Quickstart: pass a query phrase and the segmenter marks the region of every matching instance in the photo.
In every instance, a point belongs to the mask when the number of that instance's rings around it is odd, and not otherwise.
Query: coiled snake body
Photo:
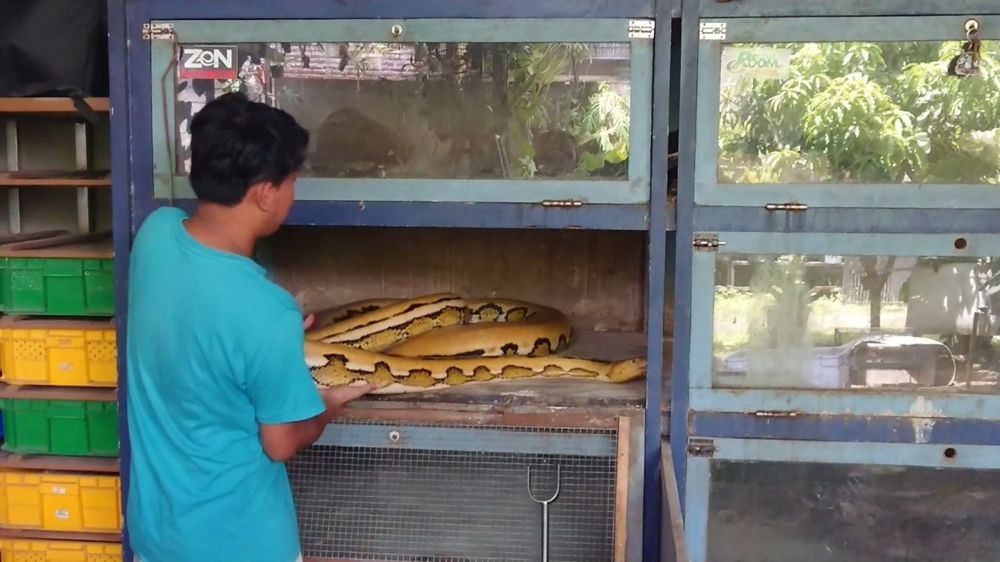
[[[622,383],[642,377],[645,372],[645,360],[640,358],[611,362],[555,356],[567,348],[571,342],[572,330],[566,317],[558,310],[537,304],[513,300],[487,299],[469,300],[445,293],[404,300],[390,299],[359,301],[317,314],[315,328],[306,334],[306,359],[315,382],[330,387],[374,382],[380,387],[375,394],[396,394],[449,388],[467,384],[530,378],[576,377],[611,383]]]

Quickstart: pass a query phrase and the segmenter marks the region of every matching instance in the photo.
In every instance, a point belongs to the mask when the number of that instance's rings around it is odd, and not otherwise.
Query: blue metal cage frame
[[[658,560],[661,509],[659,472],[661,443],[665,430],[661,425],[662,374],[665,369],[663,336],[668,264],[673,260],[671,227],[674,222],[667,195],[668,137],[670,132],[671,22],[677,7],[668,0],[589,1],[585,0],[489,0],[474,2],[466,0],[379,0],[351,3],[311,1],[291,3],[256,0],[224,0],[209,2],[186,0],[109,0],[111,83],[114,238],[116,273],[118,343],[124,350],[127,338],[127,297],[129,250],[135,232],[151,211],[171,201],[154,196],[151,80],[155,80],[151,44],[142,38],[142,24],[157,21],[184,22],[191,20],[294,20],[473,19],[502,19],[543,20],[557,30],[561,20],[652,19],[655,23],[648,91],[649,139],[643,146],[649,152],[636,160],[647,164],[648,201],[591,204],[573,208],[548,207],[532,202],[416,202],[298,201],[293,208],[287,224],[348,226],[587,229],[646,231],[648,236],[646,281],[649,295],[647,319],[648,367],[643,450],[643,560]],[[127,430],[127,377],[125,353],[119,353],[119,416],[121,431],[121,468],[123,500],[127,501],[130,452]],[[127,527],[124,531],[125,560],[131,560]],[[176,201],[177,206],[189,206],[190,201]]]
[[[676,297],[670,434],[692,560],[704,560],[709,540],[705,520],[709,511],[709,466],[712,459],[761,460],[815,459],[819,462],[846,462],[838,459],[852,458],[861,463],[942,466],[941,445],[963,445],[976,459],[970,469],[996,469],[999,421],[988,406],[996,396],[935,396],[920,391],[863,393],[764,389],[738,390],[713,389],[707,381],[706,346],[710,354],[714,253],[695,251],[695,235],[711,234],[728,243],[717,251],[760,255],[776,251],[867,254],[879,248],[889,255],[927,254],[921,245],[929,243],[942,255],[955,255],[955,237],[993,242],[1000,229],[999,190],[978,185],[979,196],[960,203],[951,199],[968,195],[960,186],[850,186],[851,193],[832,193],[837,186],[720,186],[713,183],[717,144],[719,39],[699,40],[701,22],[726,23],[736,32],[724,41],[803,41],[939,39],[971,17],[996,26],[1000,6],[988,1],[966,0],[945,4],[928,0],[868,2],[849,0],[834,2],[784,2],[780,0],[692,0],[681,5],[680,103],[680,138],[675,283]],[[806,212],[767,211],[764,203],[810,198]],[[911,410],[901,404],[928,399],[942,410]]]
[[[912,395],[865,398],[760,390],[738,399],[706,388],[692,376],[705,308],[697,305],[708,264],[699,265],[693,249],[695,233],[723,233],[734,240],[744,233],[747,252],[763,251],[776,240],[811,240],[817,250],[844,243],[846,249],[863,247],[871,234],[900,235],[896,253],[927,240],[943,243],[956,235],[972,238],[1000,233],[1000,215],[993,192],[980,190],[990,201],[956,204],[948,198],[965,194],[948,186],[929,198],[908,186],[868,186],[858,196],[842,199],[831,194],[818,195],[804,214],[765,210],[760,203],[787,194],[783,185],[772,193],[727,197],[721,188],[696,202],[697,165],[711,160],[713,112],[713,64],[704,59],[718,47],[698,40],[701,21],[729,21],[750,39],[789,40],[820,29],[827,40],[874,37],[933,39],[937,31],[973,15],[996,23],[1000,8],[991,0],[961,0],[947,5],[934,0],[843,0],[823,3],[774,0],[693,0],[684,3],[659,0],[586,1],[468,0],[377,0],[353,4],[310,1],[293,4],[252,0],[200,3],[187,0],[110,0],[112,91],[113,194],[118,310],[126,311],[127,263],[131,237],[147,214],[167,201],[153,197],[150,94],[151,52],[141,33],[142,22],[225,19],[262,20],[385,19],[544,19],[548,20],[653,18],[654,22],[648,203],[600,203],[571,209],[522,202],[400,202],[308,201],[295,204],[289,224],[412,227],[531,228],[580,228],[647,231],[647,327],[649,372],[645,418],[644,560],[658,560],[660,518],[659,447],[666,430],[660,420],[661,404],[669,403],[671,448],[684,510],[695,531],[688,534],[692,551],[701,552],[707,537],[697,531],[708,504],[705,460],[688,453],[689,437],[713,438],[725,457],[766,459],[804,443],[811,452],[828,445],[840,450],[850,442],[863,457],[887,444],[914,447],[965,444],[984,454],[981,468],[996,467],[996,452],[980,447],[1000,445],[1000,421],[972,399],[954,397],[940,417],[914,417],[903,406]],[[679,98],[679,168],[676,213],[668,204],[666,156],[671,125],[671,93]],[[663,365],[664,302],[675,293],[673,365]],[[121,353],[122,475],[126,496],[129,450],[125,425],[127,373]],[[790,418],[754,415],[785,400],[801,401],[803,411]],[[680,57],[673,60],[671,32],[675,18],[680,18]],[[126,342],[126,314],[118,314],[119,342]],[[912,197],[916,202],[905,206],[892,203],[887,195]],[[662,373],[673,372],[668,396],[663,396]],[[937,449],[912,449],[914,455],[938,455]],[[933,423],[933,431],[917,431],[915,422]],[[671,91],[671,75],[680,75],[680,87]],[[916,16],[934,16],[915,28]],[[868,460],[882,465],[892,460],[885,456]],[[927,456],[923,464],[938,463]]]
[[[178,42],[202,45],[215,43],[232,44],[285,41],[311,43],[337,38],[346,41],[362,41],[387,36],[393,24],[405,30],[401,42],[426,41],[504,43],[538,41],[611,43],[630,46],[630,154],[627,179],[619,180],[565,180],[456,179],[302,178],[296,184],[297,201],[404,202],[431,201],[435,203],[542,203],[547,200],[576,200],[590,204],[617,205],[645,205],[649,196],[652,42],[647,39],[628,37],[629,20],[608,18],[562,19],[558,28],[540,19],[512,18],[482,20],[425,18],[400,20],[270,20],[248,28],[241,20],[172,21]],[[155,109],[156,122],[175,123],[173,104],[163,99],[165,92],[174,92],[177,84],[171,69],[175,55],[173,41],[152,42],[152,77],[164,77],[150,84],[151,108],[164,108],[167,114],[165,118]],[[154,197],[158,199],[193,199],[194,195],[186,176],[178,174],[170,160],[171,150],[154,150]],[[153,147],[176,147],[175,130],[153,126]]]
[[[702,39],[699,43],[699,71],[697,79],[698,102],[696,151],[694,197],[699,206],[763,207],[766,203],[791,201],[818,208],[857,208],[876,209],[897,208],[970,209],[1000,208],[1000,190],[995,185],[915,184],[888,184],[864,183],[847,186],[833,182],[819,184],[791,183],[746,185],[737,183],[728,184],[720,182],[717,176],[719,157],[719,113],[722,51],[726,46],[743,44],[848,42],[957,41],[964,38],[963,26],[969,16],[936,16],[778,18],[764,22],[743,18],[727,19],[705,18],[700,25],[725,26],[724,39]],[[976,18],[982,26],[982,40],[1000,39],[1000,16],[983,16]]]
[[[820,443],[813,441],[786,440],[780,441],[745,438],[733,439],[721,438],[713,440],[714,452],[710,458],[702,456],[690,458],[686,494],[690,498],[699,498],[697,503],[692,502],[686,513],[686,527],[690,562],[706,562],[709,542],[708,523],[711,506],[713,464],[718,461],[757,462],[828,465],[859,465],[901,468],[928,468],[944,470],[972,469],[977,470],[997,470],[1000,466],[1000,447],[968,445],[948,447],[930,444],[884,444],[874,449],[865,443]]]

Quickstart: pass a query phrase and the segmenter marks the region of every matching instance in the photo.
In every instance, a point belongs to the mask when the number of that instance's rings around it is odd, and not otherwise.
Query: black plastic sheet
[[[79,99],[86,96],[103,97],[108,95],[108,69],[106,4],[104,0],[0,0],[0,97],[66,96]]]

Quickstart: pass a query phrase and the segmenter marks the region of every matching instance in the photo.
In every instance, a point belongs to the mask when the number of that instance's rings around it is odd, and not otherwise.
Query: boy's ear
[[[270,211],[275,205],[275,198],[277,194],[277,186],[269,182],[260,182],[250,187],[246,195],[245,200],[258,209],[262,211]]]

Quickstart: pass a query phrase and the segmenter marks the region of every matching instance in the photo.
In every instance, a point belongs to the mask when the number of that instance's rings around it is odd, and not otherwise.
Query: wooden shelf
[[[61,258],[84,259],[110,259],[114,257],[112,234],[110,230],[86,234],[71,234],[48,237],[6,244],[0,244],[0,257],[17,258]]]
[[[54,329],[81,330],[115,330],[115,318],[108,319],[84,317],[53,317],[10,314],[0,316],[0,329],[43,329],[47,330]]]
[[[0,187],[15,187],[22,188],[33,187],[96,188],[111,187],[111,177],[109,171],[8,171],[0,173]]]
[[[62,387],[54,387],[23,385],[15,385],[0,383],[0,398],[15,399],[56,400],[66,400],[100,402],[114,402],[118,400],[117,388]]]
[[[53,238],[59,236],[65,236],[69,234],[66,230],[47,230],[45,231],[40,231],[24,233],[8,234],[0,234],[0,245],[7,245],[22,242],[37,240],[45,238]]]
[[[95,473],[118,474],[120,470],[120,462],[118,457],[81,457],[38,455],[21,455],[0,451],[0,468],[23,470],[42,470]]]
[[[27,540],[58,540],[92,542],[121,543],[121,534],[111,533],[59,532],[55,531],[12,529],[0,529],[0,538]]]
[[[16,97],[14,98],[0,98],[0,114],[69,115],[79,114],[71,98],[33,97]],[[85,103],[98,113],[109,113],[109,98],[84,98]]]

